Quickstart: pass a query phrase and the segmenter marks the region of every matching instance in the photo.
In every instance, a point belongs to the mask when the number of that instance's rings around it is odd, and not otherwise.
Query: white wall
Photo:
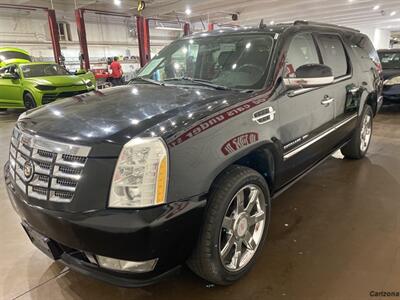
[[[48,27],[47,15],[45,12],[35,13],[20,12],[11,14],[2,11],[0,14],[0,47],[6,46],[19,47],[24,49],[30,52],[32,56],[40,58],[53,58],[53,54],[50,35]],[[128,52],[132,55],[138,55],[137,37],[131,37],[128,31],[128,22],[135,24],[134,18],[129,19],[96,15],[87,13],[85,16],[87,38],[89,51],[89,55],[92,61],[105,57],[114,56],[125,56]],[[62,54],[69,60],[77,61],[80,50],[74,15],[64,16],[63,12],[56,11],[58,21],[64,21],[71,25],[72,42],[61,42]],[[151,45],[151,50],[153,54],[157,52],[176,38],[177,33],[168,31],[150,29]]]
[[[363,27],[365,28],[358,28],[361,32],[369,36],[369,37],[377,50],[380,49],[387,49],[390,47],[390,43],[391,33],[389,29],[385,29],[375,28]]]

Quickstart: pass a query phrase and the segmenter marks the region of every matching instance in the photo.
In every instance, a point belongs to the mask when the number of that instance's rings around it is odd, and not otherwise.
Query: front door
[[[280,125],[279,138],[283,147],[283,165],[281,177],[279,185],[283,185],[308,169],[314,163],[318,161],[329,153],[331,146],[324,140],[330,127],[333,125],[335,113],[335,101],[332,86],[328,85],[320,88],[306,88],[294,90],[287,90],[285,94],[278,100]],[[308,64],[318,64],[322,63],[322,59],[320,55],[314,39],[311,33],[302,33],[295,36],[290,43],[286,58],[286,73],[284,76],[291,77],[298,67]]]

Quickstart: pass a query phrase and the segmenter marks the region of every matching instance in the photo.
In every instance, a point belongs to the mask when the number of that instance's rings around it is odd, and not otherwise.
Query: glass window
[[[268,60],[272,51],[273,43],[273,38],[265,34],[236,34],[238,35],[211,36],[180,40],[168,46],[150,61],[138,75],[140,77],[144,77],[159,81],[168,81],[169,84],[185,84],[190,85],[194,83],[181,78],[190,78],[200,81],[206,81],[215,84],[237,89],[257,89],[262,88],[266,80]]]
[[[316,46],[314,42],[313,38],[311,34],[300,34],[295,36],[291,42],[287,55],[286,60],[286,76],[289,77],[294,76],[296,70],[301,66],[307,64],[319,64],[320,62]]]
[[[55,64],[28,64],[26,65],[21,65],[21,70],[25,78],[39,77],[50,76],[60,76],[69,75],[71,74],[64,69],[64,68],[59,65]]]
[[[379,55],[380,59],[383,69],[400,69],[400,49],[399,52],[379,52]]]
[[[31,57],[28,55],[24,53],[16,51],[0,51],[0,62],[3,61],[5,61],[11,59],[23,59],[29,61],[31,61]]]
[[[319,38],[321,52],[324,64],[332,68],[333,74],[335,78],[343,76],[348,73],[348,66],[346,54],[342,43],[339,37],[334,35],[320,35]]]

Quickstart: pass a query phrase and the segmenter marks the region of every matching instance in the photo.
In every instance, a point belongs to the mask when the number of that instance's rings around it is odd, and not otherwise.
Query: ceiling
[[[172,20],[181,19],[187,19],[193,22],[201,21],[206,24],[208,20],[216,23],[227,24],[250,25],[258,24],[263,17],[265,23],[274,22],[287,22],[300,19],[331,23],[358,28],[369,27],[375,27],[396,30],[400,30],[400,0],[201,0],[146,0],[146,7],[142,14],[146,16]],[[8,3],[26,5],[37,5],[51,7],[51,1],[57,10],[57,14],[61,15],[59,11],[71,12],[76,6],[93,9],[124,13],[132,15],[137,13],[137,0],[121,0],[120,6],[115,5],[113,0],[4,0],[0,0],[0,4]],[[239,21],[233,22],[231,18],[233,13],[239,13]],[[192,12],[188,18],[184,12],[189,7]],[[394,11],[396,15],[389,15]],[[379,5],[379,8],[374,7]]]

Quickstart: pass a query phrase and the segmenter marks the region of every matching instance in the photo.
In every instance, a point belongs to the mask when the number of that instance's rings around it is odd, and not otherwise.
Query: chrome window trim
[[[350,117],[344,120],[330,128],[316,136],[312,139],[285,154],[284,155],[284,160],[286,160],[292,157],[315,143],[346,124],[354,119],[358,117],[358,114],[355,114]]]
[[[320,86],[322,87],[303,88],[296,90],[288,91],[287,95],[290,97],[294,97],[308,92],[316,90],[325,86]],[[350,75],[347,75],[334,79],[333,83],[326,85],[327,86],[341,82],[352,78],[352,74],[348,74]]]

